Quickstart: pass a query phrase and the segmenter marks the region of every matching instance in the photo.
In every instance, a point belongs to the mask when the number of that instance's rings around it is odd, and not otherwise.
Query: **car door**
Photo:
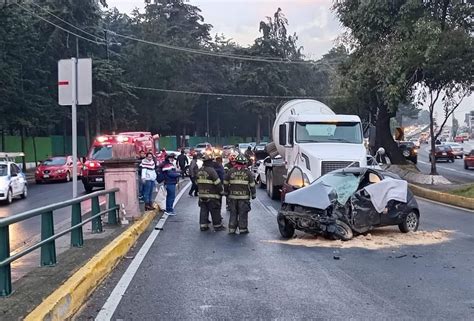
[[[19,166],[17,164],[13,164],[14,167],[17,173],[17,177],[18,193],[21,194],[23,193],[24,187],[27,182],[26,181],[26,177]]]
[[[19,192],[18,176],[18,172],[14,165],[15,164],[10,164],[10,184],[12,191],[13,195],[17,195]]]
[[[286,179],[282,187],[281,197],[283,201],[286,194],[305,186],[304,178],[302,170],[298,167],[294,167],[289,174]]]

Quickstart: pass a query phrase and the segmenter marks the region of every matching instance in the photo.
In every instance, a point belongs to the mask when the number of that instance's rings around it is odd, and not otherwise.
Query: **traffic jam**
[[[273,129],[274,142],[246,143],[221,146],[213,146],[207,142],[173,151],[160,148],[160,137],[149,132],[124,132],[113,135],[101,135],[94,139],[87,154],[74,164],[71,155],[49,157],[36,167],[33,178],[36,184],[67,182],[72,180],[73,167],[77,165],[77,173],[86,193],[105,187],[103,162],[112,158],[112,146],[119,144],[133,144],[137,159],[151,151],[158,163],[163,162],[167,155],[177,155],[183,150],[189,161],[184,171],[185,176],[189,176],[189,164],[194,155],[198,156],[198,167],[202,166],[203,155],[211,155],[213,159],[220,158],[227,169],[231,168],[238,155],[244,155],[248,161],[247,166],[254,176],[257,188],[265,189],[270,199],[280,200],[282,205],[277,217],[277,222],[282,238],[291,238],[297,230],[331,239],[350,240],[354,235],[364,233],[380,226],[397,225],[402,233],[412,232],[418,229],[421,214],[416,201],[406,182],[395,174],[382,170],[376,159],[368,154],[364,142],[360,120],[357,116],[337,115],[328,107],[317,101],[293,100],[280,107]],[[14,162],[25,155],[21,153],[1,153],[0,158],[0,200],[9,205],[15,199],[27,198],[29,181],[21,168],[21,164]],[[437,161],[453,162],[456,157],[463,158],[466,169],[474,166],[474,150],[466,154],[456,149],[458,143],[440,143],[433,154]],[[400,141],[399,146],[404,156],[416,165],[419,143]],[[381,156],[384,152],[381,147],[376,156]]]

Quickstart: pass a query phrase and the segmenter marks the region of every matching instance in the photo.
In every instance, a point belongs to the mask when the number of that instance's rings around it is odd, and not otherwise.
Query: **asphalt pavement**
[[[28,184],[28,195],[26,199],[15,198],[11,205],[0,204],[0,217],[5,217],[17,214],[29,210],[34,209],[51,204],[71,199],[72,197],[72,182],[68,183],[59,183],[36,184]],[[10,226],[10,250],[13,251],[22,246],[27,244],[34,236],[40,234],[41,222],[41,217],[38,216]],[[55,226],[71,218],[71,212],[70,208],[66,208],[54,211],[54,218]],[[82,183],[78,181],[78,195],[85,195]]]
[[[362,248],[347,248],[343,249],[289,245],[281,242],[276,220],[279,203],[268,199],[264,191],[258,190],[258,200],[253,201],[248,235],[229,235],[225,232],[199,232],[197,198],[183,197],[176,207],[177,216],[169,217],[156,238],[146,242],[148,235],[143,236],[134,250],[130,252],[93,295],[75,319],[88,320],[95,318],[107,300],[119,300],[117,307],[107,311],[113,314],[111,320],[241,320],[250,319],[275,320],[335,320],[438,319],[461,320],[473,319],[474,310],[474,213],[425,201],[419,201],[421,213],[421,231],[450,230],[450,240],[436,244],[391,247],[377,250]],[[139,249],[150,246],[135,275],[124,272],[140,258]],[[108,298],[121,277],[130,279],[130,284],[122,288],[125,293]],[[224,220],[228,221],[228,214],[223,211]]]
[[[464,163],[463,159],[456,158],[454,163],[451,163],[443,161],[437,161],[437,169],[438,173],[454,183],[464,184],[469,183],[474,183],[474,168],[468,169],[469,170],[464,169]],[[427,144],[422,144],[419,150],[417,167],[425,174],[429,174],[431,170],[431,165],[429,162],[429,150],[432,148]],[[468,152],[472,149],[474,149],[474,142],[469,141],[462,144],[464,148],[464,152]]]

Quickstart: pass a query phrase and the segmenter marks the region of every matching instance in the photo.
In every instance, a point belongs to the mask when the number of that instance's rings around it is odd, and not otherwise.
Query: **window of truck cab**
[[[112,145],[102,145],[98,146],[94,146],[90,153],[89,158],[95,160],[107,160],[112,158]]]
[[[339,143],[361,144],[363,139],[362,134],[361,126],[359,122],[298,122],[296,125],[296,142],[301,143],[330,143],[334,142]]]

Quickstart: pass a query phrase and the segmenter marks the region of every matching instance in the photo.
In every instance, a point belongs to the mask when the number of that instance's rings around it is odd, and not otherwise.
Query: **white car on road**
[[[10,204],[13,202],[13,198],[17,197],[26,198],[27,196],[27,182],[26,178],[24,174],[20,168],[16,163],[9,161],[0,161],[0,201],[7,202],[5,203]]]

